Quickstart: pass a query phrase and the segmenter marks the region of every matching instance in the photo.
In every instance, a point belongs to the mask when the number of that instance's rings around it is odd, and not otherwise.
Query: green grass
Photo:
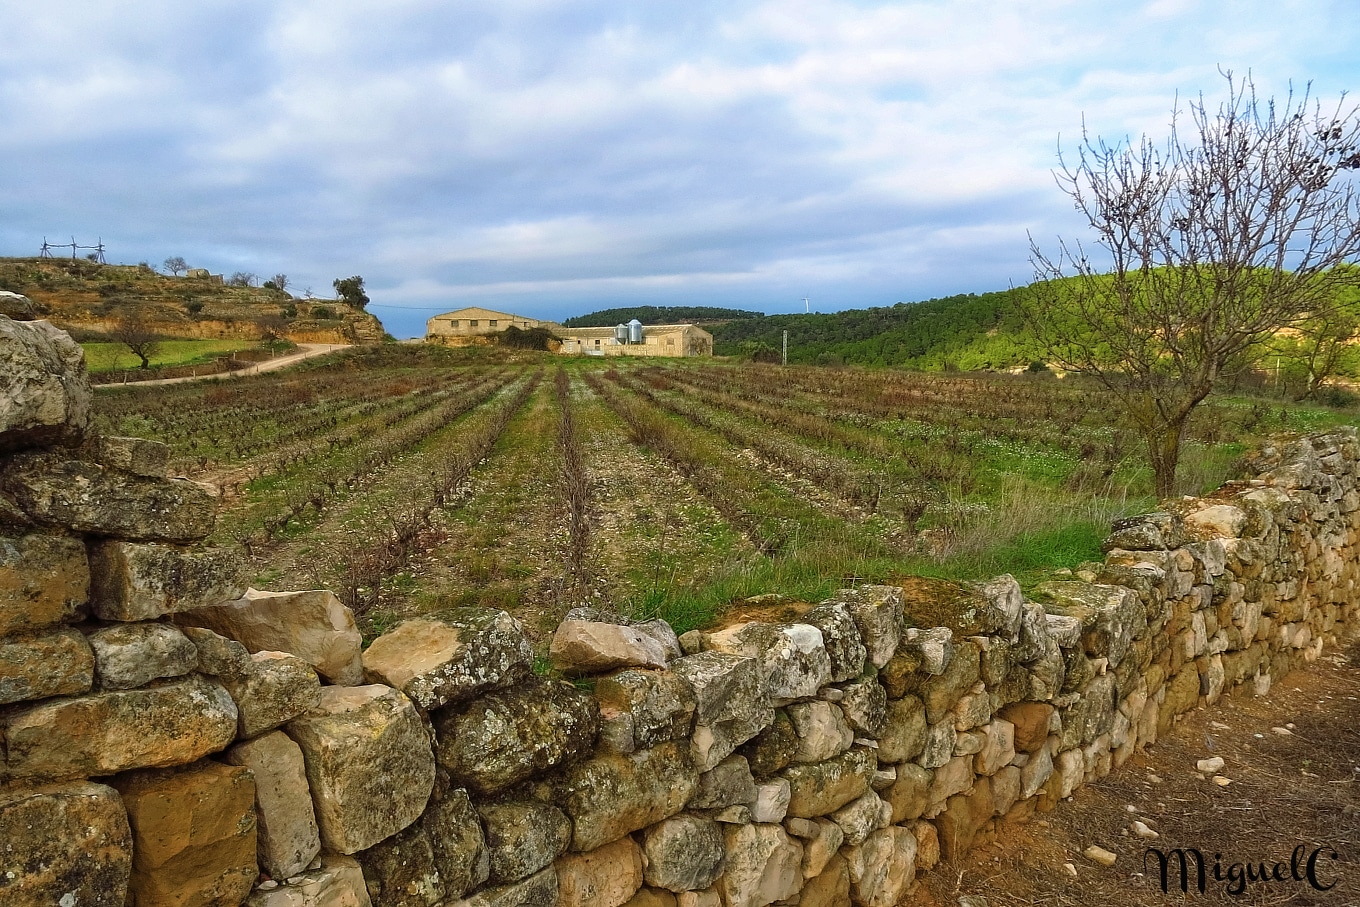
[[[164,367],[203,364],[210,361],[221,354],[258,347],[257,342],[248,340],[170,340],[161,342],[150,361],[152,367]],[[112,342],[83,343],[88,371],[92,374],[138,367],[141,361],[123,344]]]

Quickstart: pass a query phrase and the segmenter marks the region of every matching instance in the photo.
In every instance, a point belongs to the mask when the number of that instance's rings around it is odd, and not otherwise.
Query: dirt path
[[[284,368],[306,359],[348,348],[349,344],[300,343],[296,352],[262,362],[237,371],[201,375],[149,380],[129,383],[139,386],[147,386],[177,384],[195,381],[249,376]]]
[[[1360,906],[1360,642],[1352,644],[1278,680],[1267,697],[1223,699],[1213,709],[1190,712],[1168,737],[1047,814],[1001,825],[994,842],[975,848],[966,861],[940,865],[924,876],[912,903],[931,907],[1051,905],[1055,907],[1111,907],[1115,905],[1211,904]],[[1189,893],[1181,893],[1177,849],[1198,848],[1207,862],[1205,891],[1200,893],[1191,855]],[[1282,864],[1285,881],[1245,881],[1245,864]],[[1196,761],[1217,755],[1225,760],[1220,776],[1232,782],[1222,787],[1196,770]],[[1118,855],[1113,867],[1100,866],[1081,854],[1094,843]],[[1169,856],[1168,893],[1162,893],[1159,861],[1150,846]],[[1130,832],[1136,818],[1160,835],[1147,841]],[[1316,888],[1307,878],[1307,860],[1316,851]],[[1298,847],[1298,877],[1289,864]]]

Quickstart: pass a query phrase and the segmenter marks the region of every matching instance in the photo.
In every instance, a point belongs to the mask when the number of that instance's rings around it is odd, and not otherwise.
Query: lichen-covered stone
[[[846,848],[843,852],[848,865],[851,884],[851,897],[854,902],[865,907],[892,907],[899,903],[914,879],[917,842],[912,830],[899,826],[892,826],[872,833],[861,845]]]
[[[848,749],[854,740],[854,735],[840,708],[829,702],[816,700],[790,704],[787,711],[799,740],[798,749],[793,753],[792,761],[803,763],[818,762],[831,758]]]
[[[485,883],[489,879],[490,869],[484,833],[477,810],[472,804],[466,790],[457,788],[436,793],[420,820],[433,845],[435,864],[448,898],[457,898]]]
[[[900,699],[888,701],[885,706],[885,715],[879,741],[878,757],[881,762],[892,764],[910,761],[918,757],[925,748],[929,728],[924,704],[916,696],[906,696]]]
[[[255,888],[246,902],[246,907],[372,907],[360,865],[351,857],[330,853],[322,855],[320,867],[299,874],[286,884],[272,889]]]
[[[350,854],[363,850],[410,825],[423,813],[433,787],[435,764],[428,734],[412,703],[400,692],[379,684],[357,687],[324,687],[317,706],[287,724],[285,731],[302,749],[323,845],[336,852]]]
[[[42,629],[78,619],[88,602],[90,578],[85,546],[78,539],[34,533],[13,537],[0,536],[0,636],[22,631]]]
[[[240,643],[204,628],[185,626],[180,628],[184,635],[193,643],[198,654],[197,665],[201,673],[217,676],[235,676],[247,671],[251,668],[250,653]]]
[[[220,681],[230,694],[238,709],[238,734],[244,740],[278,727],[317,705],[321,694],[320,683],[312,666],[302,659],[283,652],[258,652],[251,656],[248,668],[238,674],[223,676]]]
[[[908,763],[896,767],[896,779],[883,793],[883,798],[890,804],[892,824],[897,824],[918,818],[925,813],[930,805],[930,792],[933,782],[933,772],[918,765]]]
[[[143,689],[97,693],[80,697],[48,700],[0,718],[7,751],[6,773],[13,779],[54,780],[107,775],[135,768],[186,764],[225,747],[235,736],[237,718],[235,705],[221,686],[196,674],[186,678]]]
[[[550,645],[549,654],[555,666],[570,675],[597,673],[628,667],[642,667],[661,668],[666,665],[669,654],[661,643],[646,633],[626,625],[594,621],[566,619],[557,627]]]
[[[186,479],[161,479],[133,475],[53,452],[28,451],[12,456],[0,471],[0,490],[33,522],[99,536],[106,536],[133,541],[194,542],[206,537],[212,530],[217,501],[206,488]]]
[[[664,820],[648,828],[642,839],[646,865],[645,876],[647,884],[677,892],[707,889],[722,874],[725,852],[722,828],[717,822],[691,815],[682,815]]]
[[[707,635],[708,650],[753,658],[759,662],[768,695],[775,703],[813,696],[831,680],[831,663],[820,632],[816,627],[801,623],[778,625],[752,621]]]
[[[222,755],[227,764],[242,766],[252,771],[255,777],[257,853],[261,869],[275,879],[286,879],[303,871],[320,853],[320,840],[301,751],[297,744],[281,732],[275,731],[235,745]]]
[[[980,660],[978,648],[970,641],[964,640],[956,645],[953,655],[943,673],[931,677],[922,684],[920,696],[925,705],[928,722],[933,724],[944,719],[960,697],[978,682],[980,675]]]
[[[428,711],[452,702],[463,701],[489,691],[504,688],[529,676],[533,655],[520,623],[504,611],[479,608],[455,608],[408,620],[376,639],[363,654],[364,676],[372,682],[382,682],[401,690]]]
[[[239,558],[232,550],[223,548],[186,549],[164,544],[106,540],[90,546],[91,591],[90,596],[91,609],[98,618],[111,621],[137,621],[152,620],[163,615],[220,603],[240,597],[245,590]]]
[[[1053,603],[1050,609],[1081,621],[1083,643],[1087,654],[1093,657],[1106,657],[1112,666],[1119,664],[1135,637],[1146,631],[1146,613],[1137,597],[1131,590],[1121,587],[1082,583],[1050,582],[1039,585],[1035,592],[1049,596]]]
[[[831,663],[832,682],[840,682],[856,678],[862,673],[867,656],[867,651],[853,617],[844,603],[828,601],[802,615],[800,622],[813,626],[821,632],[825,648]]]
[[[254,777],[249,769],[206,760],[186,769],[138,771],[113,779],[126,807],[133,836],[133,860],[130,884],[131,902],[139,904],[178,905],[238,904],[247,897],[258,874]]]
[[[357,854],[370,897],[383,907],[434,907],[442,902],[445,895],[444,886],[436,865],[433,844],[424,828],[417,823]]]
[[[802,846],[778,825],[749,824],[724,826],[726,868],[718,883],[726,907],[763,907],[794,895],[801,886]]]
[[[0,637],[0,705],[64,695],[76,695],[89,691],[93,685],[94,661],[91,650],[83,635],[73,628],[13,634]]]
[[[556,803],[566,811],[574,824],[572,847],[574,851],[589,851],[680,812],[693,795],[698,783],[698,774],[689,747],[673,741],[631,755],[601,754],[567,768],[558,784]]]
[[[602,737],[626,739],[628,745],[620,751],[629,752],[688,736],[693,723],[696,706],[695,693],[680,675],[669,671],[633,669],[622,671],[600,678],[595,687],[595,695],[601,710]],[[620,728],[617,734],[602,730],[611,727]]]
[[[786,709],[777,709],[769,725],[756,736],[739,748],[739,753],[745,757],[754,774],[759,777],[766,777],[790,765],[800,742]]]
[[[707,651],[674,660],[669,667],[694,690],[696,706],[693,740],[694,755],[700,771],[710,770],[740,745],[758,734],[773,721],[774,713],[769,701],[759,662],[755,659],[716,651]]]
[[[94,443],[94,459],[102,465],[136,475],[157,478],[166,478],[171,448],[165,443],[140,438],[109,436],[101,436]]]
[[[196,669],[198,656],[197,649],[185,635],[173,626],[161,623],[135,623],[102,628],[89,636],[89,644],[93,651],[96,672],[100,688],[104,690],[128,690],[142,686],[155,679],[182,676]]]
[[[507,800],[482,805],[478,808],[485,833],[485,846],[489,861],[490,881],[494,884],[503,884],[524,879],[548,866],[568,848],[572,835],[572,823],[562,811],[553,805],[533,800]]]
[[[42,907],[67,903],[85,907],[124,907],[132,863],[132,839],[125,809],[115,789],[102,784],[80,781],[68,784],[31,788],[0,788],[0,892],[0,899],[17,907]]]
[[[598,705],[594,698],[565,682],[533,679],[512,688],[492,692],[470,702],[448,706],[434,716],[439,763],[449,771],[455,782],[482,794],[493,794],[553,767],[584,756],[592,750],[599,725]]]
[[[746,759],[739,755],[731,755],[709,771],[700,774],[695,792],[687,804],[690,809],[720,809],[732,806],[748,806],[754,802],[756,795],[756,786]]]
[[[866,840],[871,833],[891,824],[892,807],[871,790],[833,812],[829,818],[844,832],[844,843],[851,846],[857,845]]]
[[[887,696],[883,686],[873,679],[860,682],[846,684],[842,689],[844,696],[839,704],[845,718],[856,732],[876,738],[883,734],[886,718]]]
[[[643,861],[640,848],[631,838],[625,837],[587,853],[571,853],[560,858],[556,864],[558,883],[558,907],[622,907],[638,892],[643,883]]]
[[[863,795],[869,788],[869,782],[878,764],[871,752],[857,747],[839,756],[821,763],[791,766],[783,771],[782,777],[790,783],[790,799],[787,815],[802,818],[812,818],[829,814],[854,799]]]
[[[351,611],[330,591],[269,592],[248,589],[242,599],[178,614],[175,620],[184,625],[202,627],[239,642],[250,652],[271,651],[287,652],[308,661],[324,678],[335,684],[353,685],[362,683],[361,638]]]
[[[461,902],[457,907],[555,907],[559,902],[559,886],[556,867],[548,867],[527,879],[506,885],[489,887],[478,891]]]
[[[883,585],[864,585],[853,589],[840,590],[831,601],[843,605],[850,614],[858,629],[869,660],[876,668],[882,668],[894,654],[904,629],[904,616],[901,588]]]
[[[46,321],[17,321],[0,313],[0,453],[31,447],[55,444],[71,446],[81,442],[90,426],[92,392],[85,369],[83,349],[66,333]],[[11,300],[4,308],[18,315],[25,307]]]

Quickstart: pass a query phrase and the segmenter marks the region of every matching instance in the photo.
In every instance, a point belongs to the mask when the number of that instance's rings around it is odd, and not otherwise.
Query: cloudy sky
[[[1259,91],[1280,94],[1307,81],[1326,100],[1360,86],[1360,21],[1351,2],[1256,0],[969,0],[883,3],[818,0],[623,2],[616,0],[193,0],[47,1],[0,0],[0,255],[36,255],[42,240],[106,243],[110,262],[158,264],[172,254],[217,272],[287,273],[295,291],[329,295],[334,277],[363,275],[376,313],[398,337],[418,335],[429,315],[473,303],[552,319],[628,303],[727,305],[773,312],[843,309],[996,289],[1030,280],[1026,236],[1081,235],[1080,224],[1051,178],[1059,144],[1071,149],[1083,123],[1106,138],[1165,134],[1175,96],[1222,95],[1221,67],[1253,73]]]

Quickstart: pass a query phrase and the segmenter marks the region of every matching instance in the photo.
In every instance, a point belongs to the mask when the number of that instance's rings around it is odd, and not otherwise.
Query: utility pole
[[[788,332],[786,328],[782,335],[782,365],[787,367],[788,343]]]

